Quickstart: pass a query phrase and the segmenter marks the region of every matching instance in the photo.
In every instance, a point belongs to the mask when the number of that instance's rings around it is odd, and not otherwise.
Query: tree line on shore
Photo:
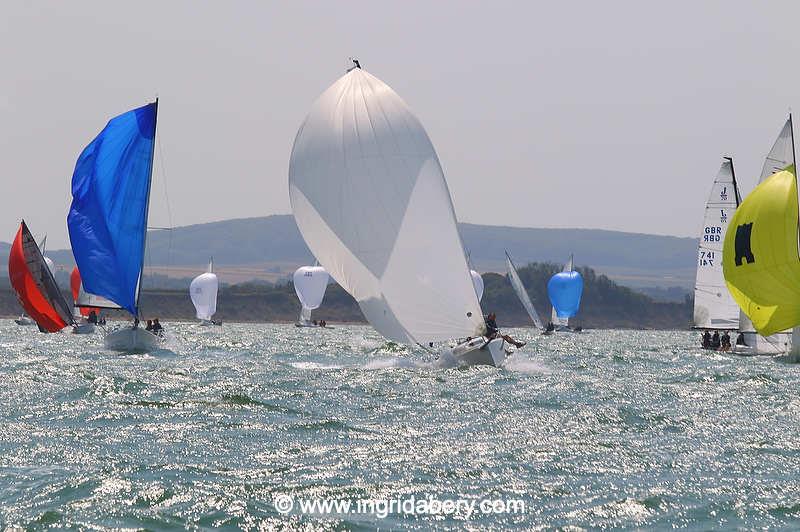
[[[588,267],[576,268],[584,278],[584,287],[580,311],[570,322],[588,328],[631,328],[680,329],[689,327],[692,309],[692,300],[687,296],[683,302],[662,302],[618,284]],[[216,317],[224,321],[249,322],[292,322],[298,319],[300,307],[291,281],[285,283],[271,284],[254,282],[223,286],[219,294]],[[531,322],[518,300],[505,275],[487,273],[483,275],[485,288],[481,306],[485,312],[496,312],[500,326],[529,326]],[[141,307],[145,317],[157,316],[164,320],[193,320],[194,310],[185,290],[171,289],[145,289],[142,294]],[[549,320],[550,306],[546,291],[547,280],[555,273],[561,270],[561,265],[550,263],[532,263],[519,269],[519,274],[544,323]],[[330,322],[365,322],[364,317],[354,299],[336,283],[331,283],[328,287],[322,306],[314,312],[315,317]],[[7,281],[0,288],[0,315],[15,316],[22,312]],[[118,317],[123,318],[125,313],[118,313]],[[188,278],[183,284],[188,287]]]

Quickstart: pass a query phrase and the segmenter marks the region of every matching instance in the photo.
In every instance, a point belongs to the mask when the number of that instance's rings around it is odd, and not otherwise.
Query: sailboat
[[[45,255],[46,249],[46,245],[47,235],[45,235],[42,240],[39,244],[39,248],[42,255],[45,263],[49,271],[52,273],[54,272],[54,264],[52,260]],[[36,325],[35,321],[29,317],[23,312],[20,317],[14,320],[17,325],[23,326],[27,326]]]
[[[528,314],[537,329],[543,331],[544,327],[540,318],[520,278],[516,268],[508,252],[506,250],[506,262],[508,277],[511,284],[518,298]]]
[[[150,190],[152,175],[158,105],[157,101],[112,118],[101,132],[83,151],[77,161],[72,180],[73,199],[67,220],[73,252],[87,296],[77,302],[81,306],[127,310],[134,318],[134,326],[106,333],[105,344],[108,349],[130,352],[145,352],[158,348],[160,337],[139,326],[139,298],[141,290]]]
[[[213,259],[210,261],[206,272],[196,277],[191,281],[189,290],[191,300],[196,310],[196,315],[203,326],[218,325],[222,323],[211,319],[216,311],[218,287],[218,280],[217,276],[213,271]]]
[[[470,274],[477,297],[479,302],[482,300],[482,296],[484,292],[485,285],[482,276],[476,271],[471,269]]]
[[[569,326],[569,319],[577,314],[580,304],[583,287],[583,280],[581,274],[574,270],[574,259],[572,253],[561,271],[553,275],[548,282],[547,288],[552,307],[551,314],[551,321],[555,331],[580,332],[580,327],[574,329]]]
[[[301,310],[299,320],[295,325],[298,327],[318,327],[317,323],[313,322],[311,318],[312,311],[316,309],[321,305],[329,280],[329,275],[322,266],[304,266],[297,269],[293,276],[293,283],[296,294],[301,304]]]
[[[693,327],[699,329],[731,330],[739,327],[741,310],[726,287],[723,272],[722,256],[723,252],[723,238],[727,230],[729,221],[741,202],[741,197],[736,180],[733,161],[731,157],[725,157],[714,180],[711,191],[705,206],[703,227],[700,237],[698,247],[696,279],[694,293]]]
[[[733,297],[758,333],[765,338],[761,346],[755,346],[756,352],[764,348],[764,344],[771,345],[777,353],[789,351],[790,342],[792,355],[796,357],[800,342],[798,335],[800,320],[800,255],[798,251],[798,189],[792,118],[791,113],[767,157],[757,186],[741,203],[732,218],[723,243],[723,272],[726,283]],[[783,331],[792,329],[791,342]]]
[[[27,314],[38,326],[41,332],[57,332],[74,323],[70,306],[61,292],[40,250],[23,219],[10,249],[8,263],[9,278],[19,302]]]
[[[293,214],[304,240],[326,271],[357,301],[364,316],[377,331],[391,341],[426,346],[467,338],[448,353],[463,364],[502,364],[507,355],[502,339],[485,339],[486,326],[472,281],[457,226],[453,205],[438,157],[424,128],[405,103],[387,84],[365,71],[354,60],[355,66],[326,90],[315,103],[296,135],[289,166],[289,193]]]

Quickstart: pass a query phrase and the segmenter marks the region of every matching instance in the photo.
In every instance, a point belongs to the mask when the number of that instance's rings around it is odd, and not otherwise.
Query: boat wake
[[[510,356],[505,362],[502,367],[509,371],[534,375],[547,375],[552,374],[552,369],[541,361],[523,357],[515,356]]]

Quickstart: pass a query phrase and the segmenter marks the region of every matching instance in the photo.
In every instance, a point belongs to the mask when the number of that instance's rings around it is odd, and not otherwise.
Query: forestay
[[[707,329],[740,329],[740,309],[727,287],[724,279],[722,257],[724,236],[737,207],[741,200],[735,178],[732,159],[725,158],[715,179],[705,207],[703,227],[699,240],[697,262],[696,281],[694,291],[694,313],[693,322],[695,327]]]
[[[524,286],[508,253],[506,253],[507,263],[507,269],[509,280],[520,301],[537,328],[544,329],[543,325]]]
[[[486,330],[465,257],[447,184],[431,140],[403,100],[385,83],[357,67],[342,77],[321,95],[297,133],[290,161],[289,188],[292,211],[306,243],[329,274],[356,299],[367,320],[385,337],[394,341],[425,343],[478,335]]]

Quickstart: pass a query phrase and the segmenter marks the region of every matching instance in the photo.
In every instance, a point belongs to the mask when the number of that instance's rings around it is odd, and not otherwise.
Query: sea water
[[[226,324],[219,328],[169,323],[168,349],[145,355],[119,355],[102,349],[102,335],[44,334],[4,319],[0,324],[0,527],[228,528],[436,529],[539,527],[708,528],[800,528],[800,366],[769,357],[745,358],[698,349],[698,334],[687,332],[591,331],[542,337],[525,328],[506,331],[530,342],[501,368],[455,368],[423,350],[387,343],[370,327],[348,326],[325,330],[280,325]]]

